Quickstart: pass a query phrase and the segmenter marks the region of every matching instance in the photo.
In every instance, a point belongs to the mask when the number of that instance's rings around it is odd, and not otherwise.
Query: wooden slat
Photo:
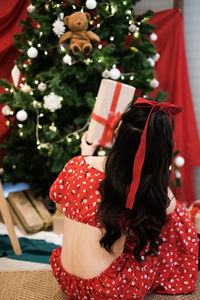
[[[178,9],[182,10],[183,6],[183,0],[174,0],[174,6],[173,4],[174,9]]]

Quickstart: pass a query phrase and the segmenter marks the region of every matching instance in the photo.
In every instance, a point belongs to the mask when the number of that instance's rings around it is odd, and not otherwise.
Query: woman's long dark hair
[[[132,210],[126,209],[127,188],[132,183],[133,162],[140,143],[141,137],[150,109],[146,107],[134,107],[134,105],[130,105],[121,118],[122,121],[116,136],[115,141],[108,155],[105,166],[105,178],[102,182],[99,189],[102,198],[97,215],[100,219],[106,231],[103,237],[100,241],[100,245],[105,248],[108,252],[112,252],[112,247],[116,240],[119,239],[128,225],[127,235],[134,241],[134,256],[139,262],[141,259],[141,251],[149,244],[149,250],[146,255],[152,254],[157,255],[158,247],[163,241],[159,236],[166,221],[166,209],[169,202],[167,191],[169,183],[170,174],[169,167],[172,163],[173,145],[173,126],[168,116],[163,111],[156,111],[151,114],[147,131],[146,154],[139,185]],[[123,229],[119,221],[126,225]]]

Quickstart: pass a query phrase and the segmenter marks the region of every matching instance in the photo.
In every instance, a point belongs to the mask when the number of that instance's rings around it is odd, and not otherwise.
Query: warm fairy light
[[[123,81],[125,77],[122,75],[121,78]]]
[[[18,127],[21,128],[24,126],[22,124],[18,124]]]
[[[114,37],[112,35],[110,38],[110,41],[114,41]]]
[[[39,116],[42,117],[45,115],[42,113],[41,112]]]
[[[37,47],[41,47],[41,46],[40,42],[38,45],[37,43]]]
[[[73,140],[69,137],[68,136],[67,140],[69,143]]]
[[[99,22],[97,25],[97,29],[98,28],[101,26]]]
[[[133,80],[134,78],[133,74],[131,77],[130,75],[130,80]]]
[[[38,125],[38,128],[41,129],[42,129],[42,125]]]
[[[102,47],[102,44],[99,44],[98,47],[98,49],[102,49],[103,45]]]
[[[43,53],[46,55],[48,55],[48,52],[46,51]]]
[[[38,84],[40,82],[37,80],[35,80],[35,84]]]
[[[33,95],[33,91],[30,91],[30,95]]]
[[[23,136],[23,132],[21,130],[19,134],[21,136]]]
[[[24,85],[21,83],[18,85],[21,87]]]
[[[24,79],[26,78],[22,77],[22,81],[26,80]]]
[[[101,63],[103,61],[100,59],[98,59],[98,62]]]
[[[31,47],[32,46],[32,42],[30,41],[28,41],[28,43]]]
[[[72,7],[75,11],[76,7],[75,4],[74,6],[73,4]]]
[[[77,133],[76,135],[76,139],[80,139],[80,137]]]
[[[23,64],[23,67],[26,68],[27,66],[27,64]]]

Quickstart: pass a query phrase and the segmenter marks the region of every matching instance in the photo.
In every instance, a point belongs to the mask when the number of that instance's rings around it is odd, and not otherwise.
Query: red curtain
[[[185,165],[180,168],[182,176],[182,184],[181,188],[177,189],[177,198],[189,206],[195,199],[194,190],[193,167],[200,165],[200,145],[194,113],[189,82],[185,52],[183,29],[183,21],[181,13],[177,10],[172,9],[156,13],[151,21],[156,27],[155,31],[159,37],[155,43],[159,53],[161,55],[160,59],[156,64],[156,77],[160,83],[159,88],[168,93],[168,102],[178,104],[184,108],[184,113],[176,116],[175,125],[175,139],[176,143],[175,148],[181,150],[180,154],[185,158]],[[17,0],[8,0],[2,2],[0,9],[0,78],[6,78],[11,81],[10,73],[18,54],[17,50],[13,46],[13,35],[21,31],[21,27],[19,27],[18,23],[20,19],[25,19],[26,13],[26,8],[29,3],[28,0],[21,1]],[[8,129],[5,125],[5,119],[0,112],[0,144],[3,139]],[[152,95],[155,96],[156,90]]]
[[[5,1],[1,1],[0,12],[0,78],[5,78],[11,81],[11,71],[14,65],[14,61],[18,55],[18,51],[13,45],[14,40],[13,38],[14,34],[18,33],[23,29],[19,25],[19,21],[26,18],[26,9],[29,1],[25,0],[7,0]],[[9,130],[6,126],[5,122],[6,122],[5,116],[1,114],[2,105],[0,105],[0,145],[3,140],[7,135]],[[1,160],[4,152],[0,151],[0,160]],[[0,86],[0,94],[4,91]]]
[[[162,11],[154,14],[156,15],[150,20],[156,27],[155,33],[159,36],[155,43],[158,51],[161,56],[159,61],[156,64],[156,76],[160,84],[159,88],[168,93],[168,102],[182,106],[184,108],[184,112],[175,117],[175,149],[180,150],[180,154],[185,158],[185,165],[180,168],[182,176],[182,184],[181,188],[178,188],[176,197],[182,202],[189,206],[195,199],[194,187],[193,168],[200,165],[200,140],[198,134],[193,107],[192,99],[187,68],[184,40],[183,23],[183,18],[179,10],[172,9],[170,10]],[[152,96],[155,96],[156,92],[155,90]]]

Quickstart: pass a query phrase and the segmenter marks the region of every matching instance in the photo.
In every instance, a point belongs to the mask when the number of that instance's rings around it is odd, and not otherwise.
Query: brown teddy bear
[[[75,55],[78,51],[82,51],[85,55],[87,55],[91,52],[92,48],[92,44],[91,44],[90,40],[93,40],[99,42],[100,40],[99,36],[94,33],[91,31],[87,31],[88,25],[88,23],[90,19],[90,14],[86,12],[76,12],[71,14],[72,15],[64,17],[64,22],[68,27],[71,31],[69,31],[65,33],[60,37],[59,42],[61,43],[68,39],[72,39],[70,41],[70,48],[72,51]]]

